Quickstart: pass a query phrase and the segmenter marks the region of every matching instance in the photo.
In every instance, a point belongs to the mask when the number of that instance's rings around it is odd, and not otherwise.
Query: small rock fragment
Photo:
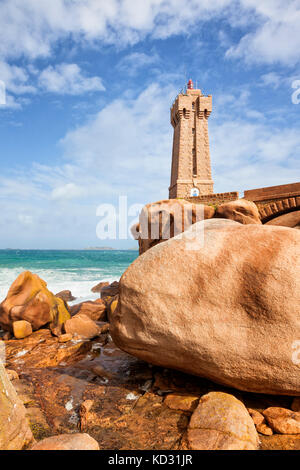
[[[30,323],[28,321],[24,320],[19,320],[21,321],[14,321],[13,324],[13,331],[15,338],[20,339],[22,339],[32,334],[32,327]]]

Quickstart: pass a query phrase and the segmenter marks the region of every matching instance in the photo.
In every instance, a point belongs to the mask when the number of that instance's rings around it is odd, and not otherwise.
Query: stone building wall
[[[239,199],[239,193],[237,192],[228,192],[224,193],[216,193],[212,194],[200,195],[196,197],[188,197],[184,199],[186,200],[193,203],[210,204],[217,205],[222,204],[228,202],[234,201]]]

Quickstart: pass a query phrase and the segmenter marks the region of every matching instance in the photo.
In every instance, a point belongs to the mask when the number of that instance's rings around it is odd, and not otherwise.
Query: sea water
[[[67,289],[71,291],[76,298],[74,303],[89,299],[94,300],[99,297],[99,293],[95,294],[91,293],[91,288],[101,281],[105,281],[112,282],[119,279],[126,269],[134,260],[138,256],[138,252],[133,250],[41,250],[0,250],[0,302],[4,299],[11,284],[21,272],[28,270],[36,274],[46,281],[50,291],[54,293]]]

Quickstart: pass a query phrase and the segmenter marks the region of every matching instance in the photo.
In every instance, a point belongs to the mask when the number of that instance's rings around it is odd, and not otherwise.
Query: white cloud
[[[298,156],[300,151],[300,136],[297,128],[276,128],[263,122],[257,123],[250,123],[242,119],[237,120],[213,123],[210,127],[211,155],[216,185],[215,190],[223,191],[252,189],[256,187],[262,187],[299,181],[300,164]]]
[[[279,87],[283,80],[280,74],[273,72],[269,72],[271,73],[263,74],[261,77],[262,85],[266,86],[270,86],[275,89],[276,89]]]
[[[176,93],[175,89],[171,86],[163,87],[155,83],[146,88],[141,94],[134,99],[121,99],[113,101],[85,124],[73,131],[69,132],[61,142],[65,157],[70,160],[75,161],[83,167],[95,167],[104,175],[109,174],[111,181],[122,183],[127,178],[131,182],[131,174],[135,174],[139,180],[144,173],[148,175],[143,184],[150,186],[160,180],[162,169],[169,168],[169,157],[171,149],[171,127],[169,123],[169,109],[172,99]],[[136,190],[139,186],[135,183],[130,190]]]
[[[132,76],[136,74],[138,70],[146,68],[158,64],[160,60],[157,54],[150,55],[143,53],[137,52],[129,54],[122,58],[118,65],[119,70],[123,71]]]
[[[41,57],[50,57],[58,41],[71,38],[74,44],[110,44],[123,48],[137,43],[147,37],[161,39],[180,34],[188,35],[202,27],[205,34],[206,21],[222,19],[223,23],[241,30],[242,36],[238,44],[231,44],[233,38],[225,37],[221,30],[219,40],[223,46],[228,47],[227,56],[233,58],[242,58],[248,62],[273,63],[279,62],[285,65],[292,65],[299,62],[300,34],[300,0],[263,0],[188,0],[108,0],[75,0],[51,0],[51,2],[32,0],[1,0],[0,5],[0,57],[10,59],[25,57],[31,60]]]
[[[57,187],[52,190],[51,194],[51,198],[55,200],[68,200],[80,198],[84,193],[84,189],[81,187],[73,183],[68,183],[61,186]]]
[[[283,2],[280,0],[240,0],[241,14],[246,16],[247,10],[250,18],[254,13],[257,27],[251,32],[244,35],[238,44],[230,47],[227,52],[227,57],[238,58],[243,58],[246,62],[253,63],[265,63],[270,64],[278,62],[287,65],[293,65],[299,62],[300,38],[300,4],[299,0],[287,0]]]
[[[1,79],[5,84],[6,90],[16,94],[34,93],[37,90],[33,86],[29,84],[29,77],[25,69],[21,67],[9,64],[5,62],[0,60],[0,75]]]
[[[24,55],[32,59],[43,56],[50,56],[53,44],[58,40],[71,36],[74,41],[101,41],[108,44],[116,44],[124,46],[136,43],[147,35],[151,35],[158,38],[163,38],[186,31],[188,27],[195,25],[197,21],[215,16],[230,4],[230,0],[216,0],[212,2],[208,0],[188,0],[145,0],[141,1],[129,0],[78,0],[74,3],[67,0],[54,0],[50,2],[31,0],[24,1],[20,0],[3,0],[0,4],[0,56],[13,57]]]
[[[80,68],[77,64],[68,64],[64,63],[54,66],[56,67],[50,66],[42,71],[39,77],[39,84],[41,88],[47,91],[60,94],[64,94],[77,95],[88,92],[101,91],[105,90],[101,80],[99,77],[88,77],[83,74]]]

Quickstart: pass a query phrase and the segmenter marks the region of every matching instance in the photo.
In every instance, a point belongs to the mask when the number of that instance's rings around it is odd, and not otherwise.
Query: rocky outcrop
[[[6,350],[6,360],[8,367],[16,370],[20,373],[23,371],[25,366],[29,369],[36,368],[40,369],[46,367],[55,367],[62,363],[63,364],[73,363],[82,359],[91,349],[92,343],[79,338],[68,341],[63,344],[59,341],[60,337],[57,338],[51,334],[50,330],[46,329],[42,329],[31,333],[33,334],[21,340],[10,340],[5,342]]]
[[[31,450],[99,450],[99,446],[96,440],[92,438],[92,437],[85,433],[78,433],[74,434],[61,434],[56,436],[52,436],[44,439],[39,442],[32,447]]]
[[[105,287],[109,286],[109,282],[101,282],[91,288],[91,292],[96,293],[100,293],[103,287]]]
[[[118,295],[119,291],[119,282],[117,281],[115,281],[113,282],[107,286],[104,286],[101,290],[101,298],[106,304],[113,298]]]
[[[300,412],[295,412],[288,409],[277,407],[271,407],[262,412],[267,421],[269,425],[276,433],[283,434],[300,434]]]
[[[64,301],[67,302],[72,301],[76,299],[77,298],[73,296],[70,290],[63,290],[56,294],[55,295],[55,296],[60,298]]]
[[[46,282],[34,274],[29,271],[25,271],[18,276],[11,286],[5,299],[0,306],[0,326],[5,330],[13,331],[13,322],[21,320],[25,320],[29,322],[33,330],[37,330],[48,323],[53,332],[60,331],[62,324],[71,317],[63,300],[53,295],[47,288]]]
[[[82,313],[78,313],[70,319],[66,321],[64,327],[67,334],[75,335],[85,339],[91,339],[100,335],[100,330],[96,323],[92,320],[86,315]]]
[[[253,421],[258,432],[264,435],[271,435],[273,434],[273,430],[267,424],[265,418],[259,411],[252,409],[248,409],[248,411],[253,420]]]
[[[97,299],[96,301],[87,301],[77,304],[74,305],[70,307],[70,312],[72,316],[76,315],[77,314],[83,314],[90,318],[91,320],[98,321],[105,321],[107,317],[106,312],[106,306],[105,302],[101,299]]]
[[[255,203],[244,199],[240,199],[238,200],[229,202],[221,205],[217,207],[215,217],[220,218],[233,220],[242,224],[262,224],[259,213],[258,209]]]
[[[9,380],[2,364],[0,362],[0,450],[20,450],[28,446],[33,439],[33,437],[26,418],[26,412],[23,404],[18,397],[14,388]]]
[[[205,377],[217,382],[243,390],[262,393],[289,395],[300,395],[299,365],[292,360],[294,340],[300,337],[299,311],[300,295],[300,232],[289,228],[257,225],[243,225],[233,221],[212,218],[196,224],[181,236],[175,237],[152,248],[133,262],[122,276],[117,307],[110,317],[111,324],[110,333],[118,346],[129,353],[151,363]],[[202,237],[204,229],[204,244]]]
[[[258,447],[259,439],[253,421],[243,403],[230,394],[218,392],[212,392],[201,397],[199,404],[192,416],[188,429],[188,441],[190,449],[195,450],[256,450]]]
[[[131,229],[139,232],[135,235],[139,242],[139,248],[140,254],[144,253],[150,248],[162,242],[179,234],[188,229],[191,225],[204,219],[208,219],[213,217],[215,213],[215,207],[198,204],[193,204],[182,199],[170,199],[148,204],[142,209],[139,219],[139,224]]]

